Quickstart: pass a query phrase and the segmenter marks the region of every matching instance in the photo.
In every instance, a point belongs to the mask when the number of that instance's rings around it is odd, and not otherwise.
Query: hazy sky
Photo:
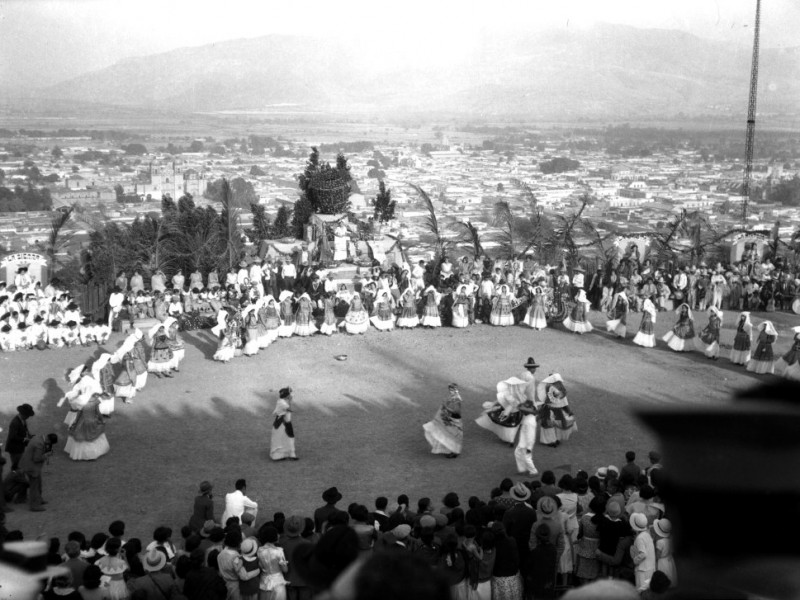
[[[440,0],[223,0],[0,0],[0,86],[42,86],[112,64],[122,58],[157,53],[184,46],[277,33],[342,36],[361,39],[370,47],[385,45],[408,47],[410,58],[435,56],[444,61],[477,34],[499,34],[507,30],[587,27],[598,21],[635,26],[685,30],[701,37],[751,45],[756,0],[492,0],[488,2]],[[763,0],[761,45],[772,47],[800,45],[800,0]]]

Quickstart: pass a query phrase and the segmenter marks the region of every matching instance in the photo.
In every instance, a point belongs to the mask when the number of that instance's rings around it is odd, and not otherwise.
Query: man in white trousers
[[[515,452],[515,458],[518,472],[533,476],[539,474],[532,460],[533,447],[536,441],[537,425],[536,415],[537,409],[535,402],[536,394],[536,382],[534,374],[539,366],[531,356],[524,366],[527,371],[524,376],[528,383],[525,388],[525,401],[519,405],[518,410],[523,416],[520,424],[519,435]]]

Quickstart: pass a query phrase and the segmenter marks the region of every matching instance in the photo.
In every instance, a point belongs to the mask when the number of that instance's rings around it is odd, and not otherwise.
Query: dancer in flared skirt
[[[384,289],[378,295],[373,308],[373,314],[370,319],[373,325],[380,331],[392,331],[395,325],[394,302],[389,292]]]
[[[408,287],[401,296],[399,302],[401,309],[400,315],[397,320],[396,324],[398,328],[413,328],[419,326],[419,320],[417,312],[417,299],[415,291],[412,287]]]
[[[692,311],[688,304],[684,303],[677,308],[678,320],[673,328],[661,338],[673,350],[677,352],[688,352],[695,349],[695,343],[694,341],[695,331]]]
[[[423,425],[425,436],[432,449],[431,452],[435,454],[444,454],[449,458],[455,458],[461,453],[463,444],[463,426],[461,416],[461,407],[462,401],[457,384],[449,384],[449,396],[444,401],[432,420]]]
[[[324,312],[323,321],[320,327],[320,333],[330,336],[337,332],[337,318],[334,312],[335,304],[335,298],[329,294],[323,298],[323,306]]]
[[[540,440],[542,444],[554,447],[558,446],[562,441],[566,441],[577,429],[575,417],[569,405],[567,394],[562,377],[557,373],[553,373],[537,385],[538,409],[538,421],[540,436]]]
[[[286,459],[297,460],[295,448],[295,436],[292,421],[292,388],[282,388],[279,392],[279,399],[273,412],[273,419],[270,449],[270,458],[275,461],[285,460]]]
[[[298,305],[295,314],[296,327],[295,334],[302,337],[307,337],[312,335],[318,331],[313,318],[313,302],[308,294],[305,293],[300,296],[297,303]]]
[[[591,332],[593,328],[587,317],[591,304],[586,297],[585,291],[581,288],[575,296],[576,303],[572,310],[570,315],[563,321],[563,325],[569,330],[575,333],[580,334]]]
[[[699,337],[704,345],[704,352],[705,356],[714,360],[718,359],[720,350],[719,345],[720,330],[723,318],[723,313],[713,305],[708,308],[709,316],[709,321],[707,325],[701,333]]]
[[[119,363],[121,368],[114,382],[114,396],[120,398],[126,403],[130,403],[136,395],[136,372],[133,358],[130,353],[125,353],[120,361],[116,355],[111,359],[112,363]]]
[[[467,293],[467,288],[465,285],[461,285],[453,296],[452,318],[451,325],[457,328],[465,328],[470,325],[469,316],[470,299]]]
[[[67,441],[64,449],[69,455],[72,460],[94,460],[110,451],[110,447],[105,432],[105,420],[99,409],[100,401],[99,396],[95,395],[79,411],[76,419],[69,429]]]
[[[536,400],[536,384],[534,373],[539,366],[531,356],[525,366],[525,372],[518,377],[512,377],[496,384],[496,401],[483,402],[484,413],[475,421],[479,426],[492,432],[505,442],[509,444],[513,444],[520,426],[523,416],[519,411],[519,406],[526,402],[533,404]]]
[[[424,327],[441,327],[441,320],[439,310],[439,305],[441,298],[441,294],[431,285],[424,291],[425,303],[421,324]]]
[[[172,377],[171,373],[174,363],[173,354],[170,347],[166,331],[163,324],[156,324],[151,332],[150,336],[153,341],[151,356],[148,362],[148,371],[155,374],[158,378],[162,375],[168,377]]]
[[[279,329],[281,324],[278,306],[272,295],[267,295],[264,301],[265,305],[264,314],[265,312],[265,326],[266,330],[265,337],[260,343],[263,347],[265,347],[279,338]]]
[[[629,303],[626,291],[623,288],[614,295],[611,306],[609,309],[609,316],[614,317],[606,322],[606,328],[608,332],[614,334],[619,338],[625,338],[627,334],[627,319],[629,311]]]
[[[252,356],[257,354],[260,348],[258,317],[256,306],[255,304],[249,304],[244,310],[242,314],[245,325],[245,342],[242,353],[246,356]]]
[[[179,371],[180,365],[185,355],[185,347],[183,342],[178,333],[179,326],[176,319],[173,317],[169,317],[164,321],[164,325],[167,336],[168,343],[172,352],[173,358],[172,369],[177,372]]]
[[[504,327],[514,325],[513,307],[514,297],[510,292],[508,286],[504,284],[500,286],[499,292],[492,300],[492,309],[490,315],[490,325]]]
[[[145,348],[142,340],[143,336],[142,332],[137,327],[133,334],[135,340],[131,352],[134,368],[137,375],[135,385],[137,391],[143,390],[146,384],[148,375],[147,366],[147,361]]]
[[[290,337],[295,333],[296,325],[293,307],[293,293],[287,290],[283,290],[279,296],[280,310],[281,325],[278,329],[278,333],[279,337]]]
[[[741,312],[737,324],[737,328],[732,349],[730,355],[730,361],[735,364],[746,365],[751,358],[752,332],[752,324],[750,321],[750,313],[747,311]]]
[[[649,297],[645,297],[642,310],[642,318],[639,329],[632,342],[643,347],[652,348],[656,345],[654,330],[657,312],[655,306]]]
[[[546,293],[544,288],[540,285],[535,285],[532,290],[532,298],[531,305],[527,313],[523,322],[530,327],[536,330],[540,330],[547,327],[545,307],[546,303]]]
[[[800,325],[791,329],[794,334],[793,344],[789,350],[780,358],[775,362],[775,369],[776,373],[788,379],[796,381],[800,381]]]
[[[350,302],[350,306],[344,321],[346,332],[352,335],[364,334],[369,328],[369,317],[363,305],[359,292],[353,292]]]
[[[763,374],[767,373],[774,374],[775,363],[772,344],[776,341],[778,336],[773,324],[769,321],[763,321],[759,327],[759,333],[756,342],[756,347],[746,367],[747,371]]]

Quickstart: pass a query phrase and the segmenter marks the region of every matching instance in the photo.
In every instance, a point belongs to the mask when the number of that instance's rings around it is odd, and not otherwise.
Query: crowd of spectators
[[[384,598],[513,600],[552,598],[610,578],[631,597],[657,598],[674,589],[677,579],[671,548],[671,525],[658,491],[664,475],[658,452],[650,452],[647,468],[640,467],[633,452],[627,452],[624,467],[601,467],[592,474],[583,471],[558,477],[546,470],[537,481],[504,480],[483,499],[473,495],[464,504],[456,492],[447,493],[440,502],[420,497],[414,505],[404,493],[391,502],[387,497],[340,506],[343,496],[336,487],[324,491],[322,505],[311,515],[277,512],[267,519],[257,519],[248,500],[234,515],[227,495],[223,523],[209,483],[204,481],[194,502],[192,515],[176,536],[171,527],[157,526],[150,541],[128,536],[126,522],[115,520],[101,533],[73,531],[62,546],[60,539],[51,539],[47,562],[65,566],[68,572],[51,580],[42,596],[45,600],[127,600],[235,600]],[[23,539],[22,532],[1,527],[4,543]],[[236,492],[245,491],[245,481],[239,480]]]

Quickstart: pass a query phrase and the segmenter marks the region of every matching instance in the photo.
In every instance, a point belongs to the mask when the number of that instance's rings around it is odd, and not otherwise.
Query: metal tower
[[[743,186],[742,221],[747,222],[750,188],[753,166],[753,156],[756,114],[759,52],[760,12],[761,0],[757,0],[751,71],[746,136],[745,166]]]

